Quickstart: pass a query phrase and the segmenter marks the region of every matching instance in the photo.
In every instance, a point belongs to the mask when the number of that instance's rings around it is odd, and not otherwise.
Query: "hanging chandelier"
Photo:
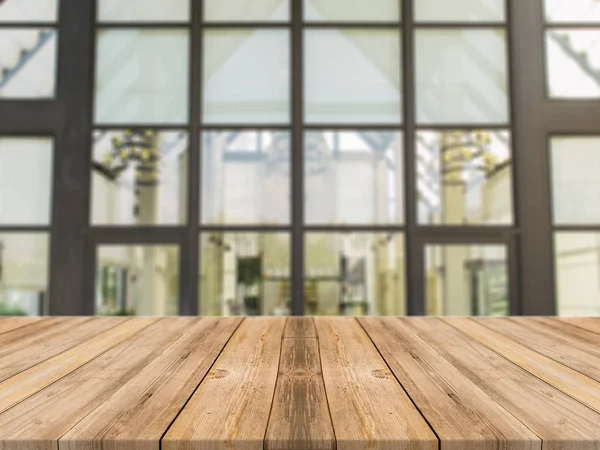
[[[484,177],[488,177],[497,169],[499,161],[497,156],[492,151],[491,146],[493,141],[491,132],[475,130],[470,131],[459,131],[443,133],[440,138],[440,144],[441,156],[443,163],[442,175],[443,179],[443,184],[449,186],[465,186],[465,181],[462,175],[468,172],[474,172],[479,174]]]
[[[135,181],[138,186],[149,187],[157,186],[160,182],[158,163],[160,159],[160,155],[156,143],[156,131],[148,129],[130,129],[123,132],[120,136],[116,135],[112,138],[111,143],[112,147],[110,152],[105,156],[104,167],[117,177],[133,165],[135,168]]]

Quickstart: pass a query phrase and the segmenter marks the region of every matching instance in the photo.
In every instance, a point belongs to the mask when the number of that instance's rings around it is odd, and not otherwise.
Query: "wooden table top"
[[[53,318],[0,318],[0,450],[255,449],[429,449],[456,450],[507,449],[600,449],[600,318],[200,318]]]

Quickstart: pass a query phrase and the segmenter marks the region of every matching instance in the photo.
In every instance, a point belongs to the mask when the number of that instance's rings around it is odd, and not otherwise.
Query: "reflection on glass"
[[[361,131],[337,131],[307,132],[304,139],[305,201],[306,222],[310,224],[397,224],[403,222],[403,167],[402,134],[392,131]]]
[[[553,209],[554,223],[562,225],[600,225],[600,210],[598,206],[600,201],[600,179],[598,175],[600,171],[600,137],[559,137],[551,139]]]
[[[593,29],[553,29],[546,32],[547,60],[547,70],[550,96],[556,98],[600,98],[600,31]]]
[[[557,311],[560,316],[600,316],[600,233],[557,233],[555,237],[555,246],[557,294]]]
[[[290,254],[290,235],[283,233],[225,233],[215,232],[201,235],[201,260],[200,283],[201,290],[199,311],[204,315],[245,316],[268,315],[289,315],[291,311],[291,277]]]
[[[9,28],[0,30],[0,98],[50,98],[54,96],[55,86],[57,34],[55,30],[35,28]],[[0,12],[3,7],[0,3]]]
[[[105,29],[98,32],[97,48],[95,111],[95,121],[102,124],[137,123],[186,123],[188,116],[188,65],[189,59],[187,31],[171,29]]]
[[[421,131],[416,134],[419,219],[419,224],[432,224],[453,225],[476,224],[497,225],[513,223],[513,191],[511,161],[512,160],[510,134],[505,131],[480,130],[476,131],[433,131]]]
[[[406,312],[404,235],[397,233],[310,233],[305,236],[305,283],[304,288],[305,314],[312,315],[402,315]]]
[[[97,248],[97,256],[95,294],[96,315],[125,316],[155,316],[178,315],[179,279],[179,249],[175,246],[129,245],[102,245]]]
[[[57,20],[58,6],[58,0],[4,0],[0,2],[0,23],[5,22],[34,22],[38,23],[45,22],[54,22]]]
[[[546,19],[550,22],[559,23],[575,23],[600,22],[600,3],[596,0],[544,0],[545,12]]]
[[[271,29],[220,29],[205,31],[204,47],[204,122],[209,123],[288,123],[290,119],[290,77],[289,32],[285,30]]]
[[[101,22],[143,22],[147,21],[164,22],[180,22],[189,20],[190,0],[130,0],[126,1],[118,0],[98,0],[98,20]]]
[[[396,0],[371,0],[367,1],[361,0],[303,0],[304,16],[305,20],[323,22],[331,21],[336,22],[352,21],[356,22],[360,21],[367,22],[392,22],[400,20],[400,15],[399,2]]]
[[[505,0],[456,0],[452,1],[442,0],[419,0],[415,2],[415,17],[416,21],[425,22],[501,22],[505,20]]]
[[[231,131],[208,132],[204,134],[203,157],[203,209],[202,214],[204,224],[251,224],[278,225],[290,223],[290,136],[288,132],[259,131]]]
[[[252,21],[259,22],[268,21],[279,22],[289,20],[290,14],[290,0],[264,0],[258,1],[236,0],[204,0],[204,16],[206,21],[211,22],[247,22]]]
[[[497,29],[421,29],[416,32],[416,81],[417,119],[419,123],[435,124],[454,123],[493,123],[500,124],[508,122],[507,74],[506,43],[505,32]]]
[[[53,140],[45,138],[0,138],[0,225],[49,225],[51,212],[50,208],[52,193]]]
[[[42,315],[47,313],[47,304],[49,239],[47,234],[0,233],[0,316]]]
[[[162,131],[146,129],[95,131],[94,136],[92,171],[92,224],[99,225],[173,225],[186,223],[187,168],[188,146],[187,133],[180,131]]]
[[[401,100],[401,61],[400,36],[397,30],[354,29],[322,29],[305,31],[305,120],[309,123],[398,123],[402,121]]]
[[[509,314],[509,288],[506,247],[502,245],[431,245],[426,247],[426,271],[425,275],[426,303],[426,314],[436,316],[500,316]]]

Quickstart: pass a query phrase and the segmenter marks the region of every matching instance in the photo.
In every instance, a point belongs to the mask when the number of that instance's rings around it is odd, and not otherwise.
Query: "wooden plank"
[[[204,377],[227,342],[241,322],[241,318],[213,318],[201,318],[160,355],[126,383],[107,400],[60,439],[59,444],[61,450],[102,450],[113,449],[158,450],[160,446],[160,439]]]
[[[469,330],[475,328],[482,329],[503,339],[503,337],[467,318],[416,318],[410,321],[400,319],[405,325],[413,329],[439,353],[538,436],[542,439],[544,450],[586,450],[600,447],[600,415],[560,390],[552,386],[508,359],[489,348],[487,338],[484,346],[479,338],[472,338]],[[487,336],[493,341],[495,336]]]
[[[6,333],[11,331],[28,325],[45,319],[41,317],[2,317],[0,320],[0,334]]]
[[[211,370],[162,440],[163,450],[186,449],[201,449],[205,450],[234,448],[239,450],[262,449],[276,383],[285,318],[247,318],[234,334]]]
[[[265,450],[305,449],[318,450],[335,449],[335,438],[331,421],[320,364],[319,347],[313,318],[288,318],[284,334],[276,388],[265,440]]]
[[[595,380],[600,382],[600,355],[596,349],[581,342],[576,343],[571,339],[567,339],[552,330],[533,320],[526,321],[509,318],[476,318],[477,323],[514,340],[531,349]]]
[[[315,321],[320,345],[322,370],[338,449],[342,450],[367,449],[393,450],[412,449],[438,449],[438,440],[400,385],[389,371],[387,365],[356,320],[345,318],[316,318]]]
[[[600,317],[596,318],[572,318],[560,318],[561,321],[597,334],[600,334]]]
[[[190,327],[195,319],[185,318],[162,318],[88,363],[14,406],[0,415],[0,449],[27,450],[58,449],[58,439],[66,433],[85,417],[149,364]]]
[[[118,325],[92,337],[59,354],[25,370],[14,376],[0,383],[0,413],[5,411],[19,402],[46,387],[100,355],[114,346],[132,336],[159,319],[137,318],[117,321]],[[112,318],[98,320],[106,325],[115,324]]]
[[[59,332],[69,327],[70,321],[75,320],[80,323],[91,319],[87,317],[71,318],[65,317],[50,317],[30,324],[25,327],[20,327],[9,332],[0,335],[0,355],[5,354],[28,345],[54,333]]]
[[[394,374],[441,441],[441,448],[445,450],[518,449],[542,449],[541,440],[524,425],[502,407],[485,392],[445,359],[412,330],[396,318],[361,318],[359,321],[376,346]]]
[[[284,337],[287,338],[317,338],[317,334],[313,319],[308,317],[288,317],[286,321],[286,326],[284,332]]]
[[[2,347],[0,351],[0,382],[2,382],[75,346],[94,336],[104,332],[124,322],[127,318],[118,317],[108,318],[81,318],[70,318],[36,335],[35,339],[25,339]]]
[[[446,318],[445,321],[477,341],[551,385],[600,413],[600,397],[598,393],[600,389],[600,383],[529,348],[511,338],[506,337],[472,320],[460,318]]]

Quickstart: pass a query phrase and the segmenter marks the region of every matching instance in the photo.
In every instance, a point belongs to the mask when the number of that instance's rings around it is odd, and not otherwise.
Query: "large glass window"
[[[100,315],[108,315],[127,316],[132,315],[153,316],[176,315],[178,311],[179,287],[179,252],[177,247],[173,246],[139,245],[102,245],[97,247],[95,298],[96,313]]]
[[[600,182],[597,177],[600,170],[600,136],[555,136],[550,140],[552,205],[555,234],[555,264],[557,307],[558,314],[566,316],[600,316],[600,211],[598,207],[600,203]]]
[[[427,315],[476,316],[505,315],[509,314],[508,261],[506,246],[496,245],[427,245],[426,250],[426,276],[425,281]]]
[[[403,166],[404,158],[402,134],[392,131],[377,131],[367,130],[345,131],[307,131],[304,137],[305,204],[306,223],[318,225],[349,224],[371,225],[376,224],[402,224],[404,215],[404,185]]]
[[[271,29],[248,29],[244,28],[224,29],[219,28],[206,31],[204,38],[204,90],[204,110],[203,115],[205,123],[225,123],[229,124],[248,123],[289,123],[290,119],[289,33],[285,30]]]
[[[48,313],[48,291],[50,230],[51,220],[53,158],[54,148],[52,139],[31,137],[0,137],[0,316],[25,315],[42,315]]]
[[[515,46],[511,17],[516,10],[504,0],[347,0],[154,0],[140,1],[98,0],[59,11],[58,0],[0,0],[0,97],[12,101],[0,104],[0,110],[19,113],[7,121],[20,126],[0,139],[0,233],[51,237],[53,221],[58,223],[53,242],[74,242],[73,254],[53,253],[58,268],[81,264],[90,279],[76,280],[89,295],[82,310],[105,314],[206,314],[215,315],[342,314],[423,314],[428,307],[437,314],[471,311],[478,314],[507,314],[510,265],[505,249],[517,247],[522,220],[513,180],[524,175],[516,164],[528,155],[516,145],[527,130],[513,133],[512,85],[524,96],[521,82],[510,77],[524,62],[513,65],[509,50]],[[576,66],[585,77],[574,82],[589,95],[593,48],[577,36],[595,32],[596,21],[574,30],[571,22],[587,16],[579,6],[568,11],[547,0],[547,31],[568,33],[576,55],[587,49],[590,67]],[[558,223],[593,223],[595,211],[586,219],[575,215],[567,195],[572,161],[554,168]],[[81,71],[68,57],[55,77],[58,28],[72,39],[76,25],[81,27],[82,42],[60,42],[60,51],[81,59]],[[52,197],[65,193],[73,204],[74,213],[61,203],[52,210]],[[551,86],[568,91],[573,83],[552,76]],[[460,289],[451,287],[447,272],[467,279]],[[55,155],[48,140],[23,136],[54,135],[59,146]],[[594,166],[592,156],[580,173],[587,179]],[[582,195],[584,205],[593,201],[593,186]],[[82,22],[59,24],[58,20],[70,22],[76,9]],[[566,158],[557,142],[555,158]],[[46,293],[42,282],[31,291]],[[51,99],[32,106],[31,99]],[[69,92],[71,82],[80,92]]]
[[[188,88],[189,68],[188,32],[179,29],[147,28],[110,29],[100,29],[97,38],[97,54],[95,94],[95,122],[102,124],[186,124],[188,117]]]
[[[305,254],[305,275],[304,288],[305,314],[312,315],[402,315],[406,313],[404,236],[400,233],[332,233],[311,233],[306,235]]]
[[[5,0],[0,3],[0,99],[46,99],[55,97],[57,57],[57,28],[58,0]]]
[[[402,116],[401,97],[401,45],[399,31],[392,29],[377,30],[353,28],[341,29],[310,29],[305,31],[305,63],[304,83],[305,93],[305,118],[307,123],[349,123],[356,124],[379,123],[399,124]]]
[[[203,185],[202,216],[205,224],[253,224],[276,225],[289,224],[291,211],[290,185],[291,147],[290,132],[242,130],[205,132],[203,139]]]
[[[291,281],[290,238],[287,233],[251,233],[207,232],[201,236],[200,252],[202,261],[200,274],[201,292],[198,310],[204,315],[252,316],[259,315],[289,315],[291,311]]]
[[[468,29],[446,28],[417,30],[415,46],[417,119],[420,124],[448,124],[467,123],[480,124],[485,123],[504,124],[508,122],[508,111],[506,36],[502,29]]]

